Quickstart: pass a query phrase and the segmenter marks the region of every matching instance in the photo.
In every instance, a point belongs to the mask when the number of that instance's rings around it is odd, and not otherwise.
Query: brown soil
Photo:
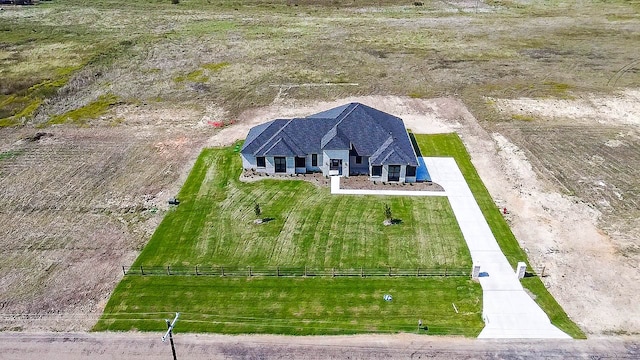
[[[431,182],[421,182],[406,184],[391,182],[370,181],[367,176],[341,177],[340,186],[343,189],[380,190],[396,190],[419,191],[444,191],[441,185]],[[325,177],[320,173],[313,173],[289,175],[267,174],[249,170],[245,170],[240,177],[240,181],[250,182],[269,179],[276,180],[300,180],[309,182],[317,186],[326,187],[330,186],[330,179]]]
[[[366,177],[356,177],[341,178],[340,183],[340,187],[343,189],[354,189],[377,190],[395,190],[418,191],[445,191],[439,184],[432,182],[427,182],[409,183],[409,184],[389,182],[371,181]]]
[[[121,277],[120,267],[133,261],[159,223],[167,207],[167,200],[175,195],[208,134],[172,127],[124,126],[94,128],[56,127],[48,128],[45,136],[40,136],[35,128],[0,129],[0,153],[12,154],[0,161],[0,220],[2,224],[0,278],[0,330],[88,330],[94,325],[113,289]]]

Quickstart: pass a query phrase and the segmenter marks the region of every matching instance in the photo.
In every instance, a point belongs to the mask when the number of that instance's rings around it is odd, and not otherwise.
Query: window
[[[400,176],[400,172],[401,166],[399,165],[389,165],[388,167],[389,171],[388,176],[388,181],[399,181]]]
[[[302,168],[306,167],[306,158],[304,157],[296,157],[295,160],[295,167],[298,168]]]
[[[274,157],[275,171],[277,173],[285,173],[286,171],[286,158],[284,157]]]
[[[317,166],[317,154],[312,154],[312,166],[315,166],[313,167]]]
[[[372,172],[371,176],[382,176],[382,166],[372,166]]]
[[[356,156],[355,159],[356,164],[362,164],[362,156]]]
[[[266,167],[266,164],[265,157],[256,157],[256,161],[257,167],[262,168]]]
[[[406,176],[408,177],[412,177],[416,176],[416,167],[408,165],[407,164],[406,171]]]

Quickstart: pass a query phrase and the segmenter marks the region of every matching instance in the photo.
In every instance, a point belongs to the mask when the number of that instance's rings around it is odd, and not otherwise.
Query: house
[[[253,127],[250,131],[240,152],[243,163],[243,168],[271,174],[292,174],[314,172],[321,172],[326,176],[338,175],[346,177],[354,175],[366,175],[372,180],[395,182],[415,182],[419,163],[402,119],[359,103],[350,103],[304,118],[278,119]]]

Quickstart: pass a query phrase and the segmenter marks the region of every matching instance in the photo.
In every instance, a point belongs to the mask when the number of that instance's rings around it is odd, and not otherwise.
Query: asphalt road
[[[263,335],[249,336],[198,335],[177,333],[174,337],[178,359],[380,359],[605,359],[640,359],[640,337],[610,338],[601,338],[585,340],[490,340],[421,336],[406,334],[384,336],[380,335],[297,337]],[[162,344],[160,333],[0,333],[0,359],[40,360],[47,359],[172,359],[171,348],[168,341]]]

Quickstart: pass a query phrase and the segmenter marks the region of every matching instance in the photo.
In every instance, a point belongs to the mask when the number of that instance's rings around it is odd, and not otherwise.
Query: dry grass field
[[[250,124],[282,116],[305,115],[332,102],[357,97],[422,125],[426,131],[459,131],[485,184],[499,204],[510,208],[509,221],[535,267],[547,266],[549,276],[543,280],[567,312],[589,334],[640,334],[640,317],[635,299],[640,290],[638,217],[640,142],[638,113],[640,5],[637,1],[425,1],[423,6],[392,0],[333,2],[319,0],[281,1],[182,0],[176,7],[168,1],[56,0],[29,7],[3,6],[0,16],[0,242],[0,328],[22,330],[70,330],[91,328],[120,276],[118,266],[132,262],[162,217],[167,199],[176,193],[204,144],[229,144]],[[222,131],[211,125],[216,121],[229,125]]]

